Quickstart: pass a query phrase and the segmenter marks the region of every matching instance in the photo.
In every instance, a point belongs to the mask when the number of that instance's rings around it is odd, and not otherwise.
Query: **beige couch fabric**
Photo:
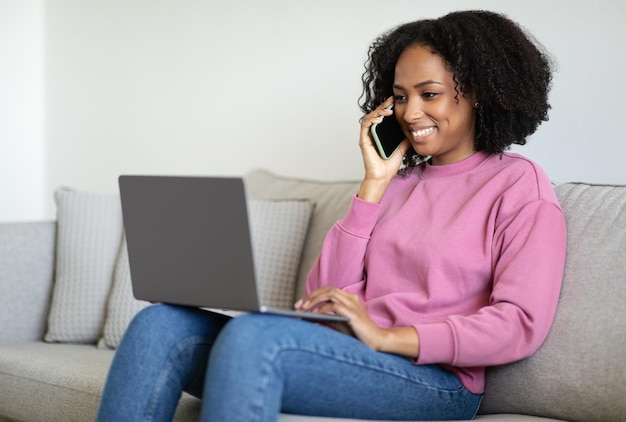
[[[531,358],[514,364],[492,369],[488,373],[485,398],[481,411],[488,413],[528,413],[570,420],[591,422],[626,421],[626,186],[603,186],[578,183],[566,183],[556,187],[556,192],[564,211],[568,232],[567,255],[563,286],[554,325],[542,348]]]
[[[56,224],[51,222],[0,224],[0,344],[24,342],[42,338],[46,329],[46,323],[52,287],[55,252]]]

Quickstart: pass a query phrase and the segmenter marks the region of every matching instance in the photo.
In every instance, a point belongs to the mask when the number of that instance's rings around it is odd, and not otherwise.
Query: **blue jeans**
[[[415,366],[406,358],[374,351],[358,340],[320,325],[291,318],[257,314],[249,314],[233,319],[201,310],[165,305],[155,305],[145,309],[135,317],[118,347],[105,386],[97,418],[98,422],[171,421],[182,390],[202,398],[202,421],[237,422],[276,421],[280,412],[308,415],[370,419],[405,420],[439,420],[472,419],[477,410],[482,397],[466,390],[454,375],[435,365]]]

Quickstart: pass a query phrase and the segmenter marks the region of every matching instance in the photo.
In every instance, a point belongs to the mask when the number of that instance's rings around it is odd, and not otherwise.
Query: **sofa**
[[[56,192],[57,220],[0,224],[0,421],[59,422],[93,420],[114,349],[134,313],[148,305],[132,298],[119,202],[115,194],[88,193],[60,187]],[[565,214],[568,230],[566,269],[556,318],[546,341],[534,355],[522,361],[488,369],[484,399],[476,419],[482,421],[626,421],[626,186],[593,185],[585,183],[555,183],[554,187]],[[303,180],[280,176],[264,170],[254,170],[245,176],[248,201],[257,203],[252,230],[256,259],[266,262],[265,278],[281,280],[277,287],[266,280],[263,294],[289,303],[302,294],[307,273],[330,226],[344,214],[359,182]],[[197,421],[201,401],[183,393],[174,421]],[[336,421],[340,420],[282,414],[279,422]],[[288,250],[280,249],[286,238]]]

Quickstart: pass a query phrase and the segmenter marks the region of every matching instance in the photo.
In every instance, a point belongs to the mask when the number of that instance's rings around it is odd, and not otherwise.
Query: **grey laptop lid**
[[[346,320],[326,315],[303,313],[290,310],[279,310],[269,309],[261,305],[257,289],[244,183],[242,178],[121,175],[119,179],[124,224],[134,297],[142,300],[190,306],[245,311],[267,311],[310,319]]]

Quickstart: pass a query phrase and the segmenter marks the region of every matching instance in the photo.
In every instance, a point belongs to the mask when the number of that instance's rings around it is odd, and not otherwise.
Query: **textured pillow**
[[[513,364],[490,369],[487,373],[485,394],[480,413],[523,413],[571,421],[622,421],[626,419],[626,302],[626,186],[606,186],[577,183],[566,183],[556,187],[556,192],[563,209],[568,229],[566,264],[562,290],[554,323],[544,344],[534,356]]]
[[[48,317],[48,328],[44,340],[51,342],[94,343],[99,339],[105,319],[106,305],[114,268],[122,237],[122,220],[119,196],[111,194],[84,193],[62,188],[55,190],[55,199],[57,206],[57,246],[55,282],[50,311]]]
[[[125,237],[120,248],[114,274],[113,283],[108,301],[106,319],[103,331],[103,335],[98,344],[98,348],[116,348],[133,316],[151,303],[139,300],[134,298],[132,290],[127,248]]]
[[[248,207],[254,258],[260,291],[263,303],[271,306],[291,308],[294,302],[295,281],[310,220],[314,206],[312,202],[301,200],[249,200]],[[118,259],[113,286],[108,305],[108,310],[103,338],[99,341],[99,347],[116,348],[132,317],[148,303],[133,298],[126,246],[124,241]],[[240,313],[228,313],[235,316]]]
[[[246,186],[248,195],[252,199],[264,199],[268,198],[285,199],[293,198],[306,199],[316,204],[315,210],[311,220],[309,233],[304,246],[302,259],[298,272],[298,280],[296,286],[296,296],[299,297],[303,294],[307,275],[319,253],[324,239],[331,226],[345,214],[354,196],[359,190],[360,181],[343,181],[333,182],[309,180],[278,176],[264,170],[254,170],[246,175]]]
[[[262,303],[269,306],[284,308],[293,308],[296,277],[302,255],[302,252],[314,206],[312,202],[302,200],[292,201],[279,200],[269,201],[252,200],[248,202],[255,268],[257,275]]]

